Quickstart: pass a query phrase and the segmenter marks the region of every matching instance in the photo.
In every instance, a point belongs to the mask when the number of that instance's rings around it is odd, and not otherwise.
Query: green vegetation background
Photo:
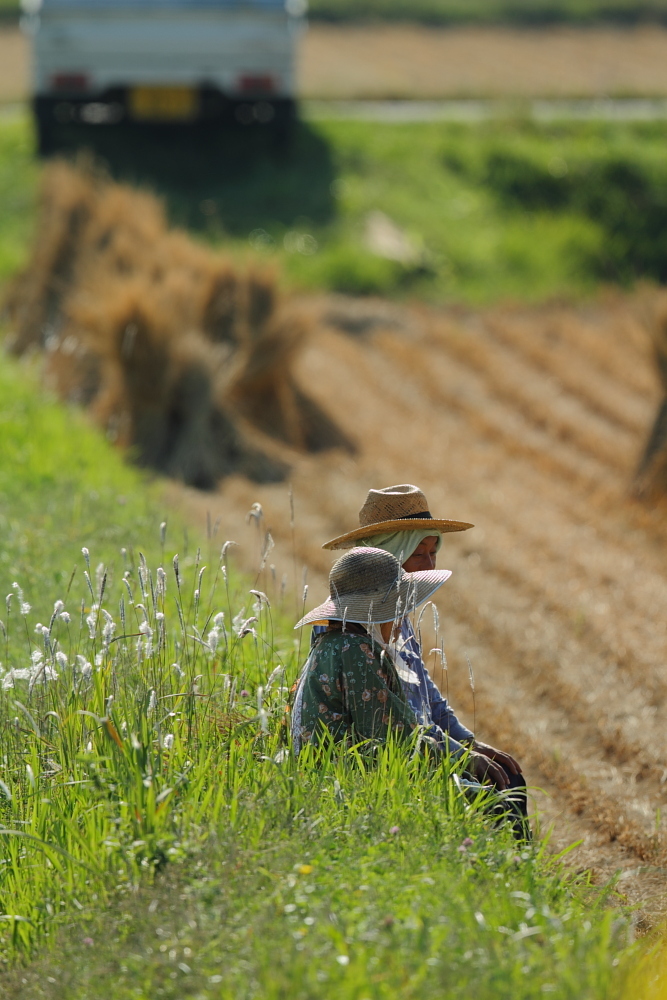
[[[434,25],[485,24],[505,24],[538,26],[558,23],[587,24],[603,22],[625,25],[649,21],[667,21],[667,0],[362,0],[310,0],[309,10],[311,19],[336,22],[357,21],[411,21]],[[19,12],[19,0],[0,0],[0,18],[17,19]]]
[[[666,123],[536,123],[516,115],[474,124],[432,123],[388,124],[318,120],[301,122],[289,149],[278,148],[262,133],[192,136],[182,144],[164,133],[136,133],[127,140],[107,130],[94,133],[98,153],[118,178],[151,187],[166,198],[172,219],[216,246],[278,262],[288,281],[300,288],[480,302],[506,297],[525,299],[588,294],[603,282],[630,286],[636,279],[667,280],[667,161],[664,155]],[[32,137],[26,119],[0,126],[0,188],[5,224],[0,235],[0,278],[15,269],[25,252],[37,175],[32,159]],[[395,229],[408,254],[402,262],[379,255],[369,246],[369,230],[379,212]],[[63,138],[72,143],[82,139],[70,130]]]

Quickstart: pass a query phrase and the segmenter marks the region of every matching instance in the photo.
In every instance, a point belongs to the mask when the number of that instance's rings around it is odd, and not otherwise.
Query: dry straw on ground
[[[185,233],[169,229],[162,206],[155,197],[109,181],[88,166],[73,167],[63,162],[50,165],[44,173],[38,230],[30,263],[11,288],[7,304],[12,326],[10,349],[19,356],[31,350],[45,350],[45,381],[64,399],[84,405],[115,442],[134,447],[138,461],[204,489],[228,473],[236,470],[262,482],[281,479],[287,467],[270,438],[304,450],[345,444],[332,422],[295,385],[290,369],[309,331],[309,314],[279,292],[275,275],[252,265],[243,270],[191,240]]]

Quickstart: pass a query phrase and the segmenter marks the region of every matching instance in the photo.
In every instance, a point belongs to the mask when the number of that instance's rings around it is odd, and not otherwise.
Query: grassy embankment
[[[624,945],[624,924],[538,847],[518,850],[506,831],[495,831],[478,811],[466,809],[443,773],[388,749],[373,768],[357,758],[277,763],[285,682],[292,679],[296,664],[292,635],[281,622],[279,594],[270,591],[273,609],[260,597],[259,620],[239,624],[254,613],[246,585],[228,587],[217,543],[201,558],[183,550],[175,572],[170,528],[166,552],[159,540],[160,504],[156,494],[80,418],[43,398],[23,372],[5,360],[0,371],[0,517],[0,591],[12,595],[3,614],[0,707],[2,722],[0,920],[0,951],[5,962],[24,961],[41,947],[36,963],[1,976],[0,995],[79,998],[286,997],[456,997],[473,988],[477,997],[535,997],[536,991],[579,1000],[609,995],[613,957]]]

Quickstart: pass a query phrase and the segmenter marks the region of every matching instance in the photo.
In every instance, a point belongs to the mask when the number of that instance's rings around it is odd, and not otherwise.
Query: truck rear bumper
[[[242,127],[258,127],[284,124],[294,116],[295,104],[294,99],[259,92],[230,96],[223,94],[218,88],[205,86],[190,88],[179,87],[167,88],[113,88],[96,94],[80,93],[37,94],[33,99],[33,112],[41,129],[74,124],[101,128],[122,124],[131,124],[137,126],[181,126],[215,122],[233,124]]]

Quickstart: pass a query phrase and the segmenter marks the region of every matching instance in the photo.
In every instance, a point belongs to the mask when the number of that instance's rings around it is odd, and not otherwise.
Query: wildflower
[[[244,689],[239,692],[241,698],[246,698],[250,697],[250,693],[248,690]]]
[[[159,595],[163,598],[166,596],[167,584],[167,579],[165,571],[162,567],[158,567],[157,572],[157,590]]]
[[[474,842],[470,837],[466,837],[458,847],[458,851],[462,852],[466,852],[469,847],[473,846]]]
[[[106,570],[103,563],[99,563],[96,569],[96,590],[99,595],[101,600],[106,579]]]
[[[220,629],[216,627],[212,627],[206,639],[206,644],[211,653],[215,654],[219,643],[220,635]]]
[[[157,696],[155,690],[151,689],[150,691],[148,704],[147,709],[147,714],[150,715],[154,712],[157,706]]]
[[[91,937],[85,937],[82,939],[82,943],[87,946],[93,946],[95,942],[94,941]]]
[[[260,685],[257,689],[257,697],[258,717],[261,729],[264,734],[268,733],[268,716],[263,704],[264,696],[264,688]]]
[[[259,616],[262,610],[262,606],[266,606],[268,610],[271,607],[269,599],[265,593],[257,590],[252,589],[248,592],[256,597],[253,608],[255,615]]]
[[[146,619],[140,623],[138,630],[140,635],[137,641],[137,653],[140,659],[152,655],[152,645],[153,631]]]
[[[66,669],[68,665],[68,660],[66,655],[63,651],[57,651],[55,656],[56,661],[62,669]]]
[[[246,523],[250,524],[253,519],[258,525],[263,517],[263,509],[260,503],[256,502],[252,504],[252,505],[250,510],[246,516]]]
[[[31,654],[31,659],[34,666],[37,666],[41,662],[43,655],[40,650],[34,650]]]
[[[171,667],[177,675],[180,680],[184,677],[184,672],[178,663],[171,663]]]
[[[309,864],[302,864],[296,867],[299,874],[306,875],[313,873],[313,866]]]
[[[220,559],[223,564],[225,563],[228,550],[231,546],[238,545],[235,541],[227,540],[222,546]]]
[[[71,620],[70,614],[66,611],[64,611],[60,613],[59,617],[62,622],[66,624],[69,624]]]
[[[337,956],[336,960],[338,964],[344,967],[348,965],[350,960],[348,955],[341,954]]]
[[[162,743],[163,749],[167,750],[171,750],[173,748],[174,740],[174,735],[170,733],[171,734],[166,734],[163,738]]]
[[[5,675],[2,680],[2,686],[3,690],[8,690],[14,687],[16,680],[29,680],[32,678],[33,670],[22,668],[20,669],[10,669]]]
[[[256,630],[251,626],[258,621],[256,615],[244,620],[245,607],[233,618],[233,631],[239,638],[243,638],[246,635],[251,634],[255,636],[257,635]]]
[[[116,625],[111,615],[103,608],[102,613],[104,617],[105,623],[102,630],[102,637],[104,648],[107,651],[116,632]]]
[[[76,657],[75,675],[80,676],[80,679],[87,684],[92,676],[93,669],[91,664],[81,654],[77,654]]]
[[[83,547],[81,551],[83,555],[88,569],[90,569],[90,558],[89,551],[87,547]]]
[[[53,616],[58,616],[64,609],[65,606],[62,600],[57,600],[54,604]]]
[[[282,665],[275,668],[272,672],[267,681],[265,689],[266,693],[269,692],[275,680],[284,673],[284,668]]]
[[[99,605],[93,604],[91,607],[89,615],[86,617],[86,621],[89,631],[89,638],[95,639],[98,617],[97,613],[99,610]]]
[[[390,828],[389,833],[392,835],[397,835],[400,831],[400,827],[396,825],[395,825]]]
[[[160,541],[162,546],[164,546],[166,538],[167,522],[163,521],[160,525]]]
[[[267,560],[269,555],[275,546],[275,543],[270,532],[268,530],[265,535],[265,536],[261,554],[261,564],[260,569],[264,569]]]

